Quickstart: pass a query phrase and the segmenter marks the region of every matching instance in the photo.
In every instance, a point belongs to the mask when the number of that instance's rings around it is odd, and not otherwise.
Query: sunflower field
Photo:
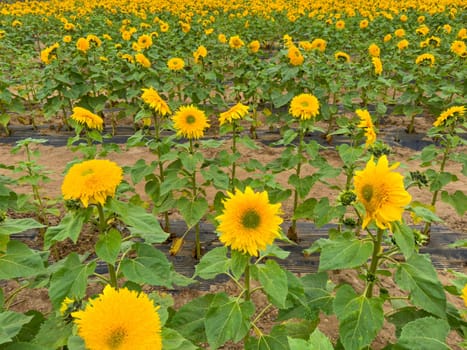
[[[223,1],[111,0],[9,1],[0,2],[0,341],[0,350],[241,349],[253,350],[359,349],[465,349],[467,345],[467,272],[466,268],[467,154],[466,130],[467,20],[465,0],[374,1],[247,0]],[[446,226],[461,233],[448,246],[462,254],[457,266],[441,272],[427,249],[441,227]],[[293,268],[293,251],[304,257],[317,257],[317,266],[299,274]],[[178,270],[176,263],[188,249],[189,273]],[[189,289],[200,293],[180,303],[176,295]],[[326,234],[308,241],[313,230]],[[40,308],[33,298],[45,295]]]

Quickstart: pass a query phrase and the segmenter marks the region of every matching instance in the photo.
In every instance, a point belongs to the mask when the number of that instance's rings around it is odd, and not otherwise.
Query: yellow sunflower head
[[[255,192],[248,186],[243,193],[238,190],[233,194],[228,192],[228,197],[224,202],[224,210],[222,214],[216,217],[219,222],[217,229],[220,241],[226,246],[230,246],[232,250],[236,250],[251,256],[258,256],[260,251],[264,251],[268,245],[272,244],[275,238],[280,237],[280,225],[282,222],[280,204],[270,204],[267,192]]]
[[[370,55],[370,56],[375,57],[379,57],[380,55],[380,48],[375,44],[373,43],[369,46],[368,51]]]
[[[461,296],[464,301],[465,306],[467,307],[467,283],[462,290],[462,294]]]
[[[146,49],[150,47],[153,43],[152,38],[150,35],[144,34],[138,38],[138,46],[142,48],[142,49]]]
[[[456,40],[451,44],[450,48],[451,52],[455,53],[456,55],[461,57],[464,56],[467,50],[466,43],[465,45],[464,41],[459,40]]]
[[[226,34],[221,33],[219,34],[218,35],[218,41],[223,44],[227,43],[227,39],[225,35]]]
[[[295,96],[292,100],[290,105],[289,112],[293,117],[298,118],[302,120],[307,120],[318,115],[319,113],[319,101],[314,95],[308,94],[302,94]]]
[[[326,48],[327,44],[326,40],[319,38],[317,38],[312,41],[311,46],[312,49],[316,49],[320,51],[320,52],[324,52]]]
[[[237,119],[241,119],[245,117],[247,115],[249,107],[241,103],[237,103],[236,105],[231,108],[227,111],[220,114],[219,119],[219,125],[223,125],[226,123],[232,123],[233,120]]]
[[[176,71],[181,70],[184,68],[185,64],[184,60],[180,58],[172,58],[168,60],[167,65],[170,70]]]
[[[394,33],[396,37],[400,38],[404,36],[405,36],[405,30],[401,28],[400,28],[396,30],[395,31]]]
[[[362,225],[363,228],[367,227],[370,222],[374,221],[377,226],[382,229],[391,228],[389,223],[401,220],[404,207],[411,202],[411,195],[404,189],[403,176],[393,170],[398,167],[399,162],[389,167],[386,155],[384,155],[379,158],[377,163],[374,162],[373,157],[369,160],[364,170],[360,171],[356,171],[354,178],[355,191],[357,195],[357,200],[364,205],[366,212]]]
[[[287,55],[289,59],[290,64],[297,66],[301,65],[304,61],[304,57],[301,53],[299,49],[299,48],[292,44],[288,49],[288,53]]]
[[[254,40],[250,42],[248,46],[249,50],[253,53],[257,53],[259,51],[260,47],[260,42],[258,40]]]
[[[103,119],[99,116],[82,107],[73,107],[73,113],[69,117],[76,122],[85,126],[90,129],[95,129],[101,131],[103,130]]]
[[[338,20],[335,25],[336,29],[341,30],[345,28],[345,21],[343,20]]]
[[[78,50],[85,53],[89,50],[90,46],[90,42],[86,38],[82,37],[77,40],[76,46]]]
[[[366,19],[364,19],[360,21],[359,25],[360,29],[364,29],[368,27],[369,23],[370,22]]]
[[[158,309],[146,294],[133,291],[123,288],[116,290],[107,285],[98,297],[89,301],[84,310],[76,311],[71,314],[78,327],[78,334],[84,341],[87,349],[93,350],[112,349],[145,349],[158,350],[162,349],[161,324],[160,317],[157,311]]]
[[[229,46],[234,49],[238,49],[244,46],[245,45],[242,39],[237,35],[230,37],[229,42]]]
[[[350,62],[350,57],[347,53],[340,51],[339,51],[334,54],[335,59],[337,62],[346,63]]]
[[[458,119],[463,117],[466,109],[465,106],[453,106],[442,112],[440,115],[433,124],[433,126],[437,127],[455,123]]]
[[[386,34],[383,39],[384,42],[387,42],[391,40],[392,39],[392,35],[390,34]]]
[[[161,97],[156,90],[152,87],[148,88],[144,88],[142,89],[143,93],[141,97],[146,104],[147,104],[157,112],[161,115],[164,116],[171,113],[170,107],[168,105]]]
[[[137,53],[135,56],[135,60],[142,66],[146,68],[147,68],[151,67],[151,63],[149,59],[143,54],[141,53]]]
[[[104,205],[108,197],[114,197],[117,187],[122,180],[123,170],[115,163],[111,161],[94,159],[75,164],[71,167],[65,176],[61,188],[64,200],[79,200],[85,208],[92,204],[97,204]]]
[[[204,129],[210,126],[207,119],[205,113],[201,110],[192,105],[185,106],[181,106],[178,110],[172,117],[173,123],[178,135],[180,135],[189,139],[198,139],[204,136]]]
[[[428,63],[431,68],[435,63],[435,59],[434,55],[427,53],[425,53],[420,55],[416,58],[415,62],[417,65],[421,65],[427,63]]]
[[[397,45],[398,49],[402,51],[402,50],[406,49],[409,45],[409,41],[405,39],[402,40],[397,43]]]
[[[376,75],[381,75],[382,71],[383,73],[383,68],[381,59],[378,57],[372,57],[372,62],[374,69],[375,76]]]

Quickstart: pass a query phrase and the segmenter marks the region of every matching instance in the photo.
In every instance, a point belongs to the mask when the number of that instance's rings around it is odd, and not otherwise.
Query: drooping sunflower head
[[[361,128],[365,131],[366,141],[366,147],[368,147],[372,145],[376,142],[376,133],[372,119],[370,113],[366,110],[358,109],[357,108],[356,113],[360,118],[360,123],[356,126],[360,128]]]
[[[219,222],[217,229],[220,241],[225,245],[233,249],[252,256],[258,256],[260,252],[265,250],[268,245],[272,244],[275,238],[280,237],[280,225],[282,222],[280,204],[270,204],[267,192],[255,192],[248,186],[243,193],[238,190],[233,194],[228,192],[228,197],[224,203],[224,210],[222,214],[216,217]]]
[[[141,97],[146,104],[147,104],[162,116],[166,116],[167,114],[171,114],[171,112],[170,108],[167,103],[163,100],[156,90],[152,87],[148,88],[144,88],[142,89],[143,93]]]
[[[384,155],[379,158],[377,163],[374,162],[373,157],[369,160],[364,170],[360,171],[356,171],[354,178],[355,191],[357,195],[357,200],[364,205],[366,213],[362,225],[363,228],[367,227],[370,222],[374,221],[377,226],[382,229],[391,228],[390,223],[396,221],[401,221],[404,207],[411,202],[411,195],[404,189],[403,176],[393,170],[398,167],[399,162],[389,167],[386,155]]]
[[[347,53],[340,51],[339,51],[334,54],[334,56],[336,61],[342,63],[346,63],[350,62],[350,57]]]
[[[383,73],[383,68],[381,59],[378,57],[372,57],[372,62],[374,69],[375,76],[376,75],[381,75],[382,71]]]
[[[294,97],[291,102],[289,112],[293,117],[298,118],[302,120],[307,120],[318,115],[319,113],[319,101],[314,95],[308,94],[301,94]]]
[[[55,53],[56,49],[60,48],[58,43],[54,43],[54,44],[48,47],[41,51],[40,56],[41,60],[46,64],[50,64],[52,60],[56,59],[57,57]]]
[[[80,124],[85,126],[90,129],[95,129],[101,131],[103,130],[103,119],[99,116],[84,108],[80,107],[74,107],[73,112],[70,116],[71,119]]]
[[[232,123],[233,120],[240,119],[244,118],[247,114],[249,109],[249,106],[244,105],[241,103],[237,103],[236,105],[231,108],[227,111],[222,113],[220,113],[219,122],[220,126],[224,125],[226,123]]]
[[[146,68],[147,68],[151,67],[151,63],[149,59],[142,53],[137,53],[135,56],[135,58],[136,62],[140,64],[142,66]]]
[[[210,126],[208,122],[207,118],[204,112],[191,104],[186,106],[181,106],[177,111],[172,117],[174,127],[177,131],[177,135],[185,137],[189,139],[198,139],[204,136],[204,130]]]
[[[447,109],[448,110],[443,111],[433,124],[433,126],[437,127],[449,125],[456,123],[458,119],[463,118],[466,109],[465,106],[453,106]]]
[[[84,310],[76,311],[71,314],[78,327],[78,334],[84,341],[87,349],[93,350],[112,349],[145,349],[158,350],[162,349],[161,324],[160,317],[157,311],[158,309],[146,294],[133,291],[123,288],[116,290],[107,285],[98,297],[89,301]]]
[[[92,204],[97,204],[104,205],[108,198],[115,196],[116,189],[122,180],[123,172],[122,168],[112,161],[106,160],[94,159],[78,163],[73,165],[65,176],[61,188],[64,200],[75,200],[80,201],[85,208]]]
[[[418,65],[422,65],[427,63],[431,68],[435,63],[435,59],[434,55],[427,53],[425,53],[420,55],[416,58],[415,63]]]
[[[172,58],[168,60],[167,65],[170,70],[174,71],[178,71],[183,69],[185,65],[185,63],[183,59],[176,57],[177,58]]]

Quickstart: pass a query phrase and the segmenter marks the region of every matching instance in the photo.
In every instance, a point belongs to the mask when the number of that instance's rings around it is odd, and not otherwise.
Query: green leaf
[[[6,347],[2,347],[2,350],[44,350],[44,348],[42,346],[36,345],[30,343],[22,342],[17,342],[4,346]],[[72,350],[74,349],[69,349]]]
[[[114,264],[119,254],[122,240],[121,233],[117,230],[112,228],[108,232],[104,234],[99,236],[99,240],[96,244],[95,248],[97,256],[107,263]]]
[[[363,295],[357,295],[350,285],[344,284],[337,290],[335,299],[333,304],[335,313],[340,322],[339,329],[340,340],[346,349],[360,349],[371,344],[383,325],[384,315],[382,306],[384,300],[374,297],[368,298]]]
[[[52,226],[47,229],[45,233],[44,242],[44,249],[49,249],[54,243],[63,241],[69,237],[75,244],[77,242],[83,226],[85,222],[89,221],[91,210],[79,210],[77,211],[72,211],[65,214],[65,215],[57,226]]]
[[[416,216],[428,222],[442,222],[442,220],[438,216],[434,214],[432,210],[423,206],[417,206],[411,205],[410,210],[414,212]]]
[[[308,342],[309,346],[310,349],[317,350],[334,350],[333,346],[331,342],[319,329],[315,329],[313,333],[311,335]]]
[[[224,303],[210,307],[206,313],[205,324],[206,333],[208,342],[212,349],[217,349],[230,339],[234,342],[238,342],[247,335],[250,328],[250,318],[254,313],[254,304],[250,301],[242,301],[235,298],[229,298],[226,300],[221,296]]]
[[[134,247],[137,257],[135,258],[125,258],[121,263],[120,269],[124,276],[131,281],[140,284],[147,284],[155,286],[165,286],[170,288],[172,286],[171,275],[171,271],[172,265],[164,253],[148,244],[142,243],[135,243],[133,247]]]
[[[262,334],[259,338],[255,338],[251,336],[247,338],[244,348],[246,350],[290,350],[287,338],[287,332],[285,328],[281,325],[277,326],[274,326],[269,334]]]
[[[284,308],[286,299],[288,292],[287,275],[277,262],[273,260],[267,260],[265,264],[261,264],[255,265],[257,269],[259,281],[263,287],[264,291],[270,299],[271,303],[276,306],[280,308]]]
[[[310,309],[319,311],[321,310],[327,314],[330,314],[332,311],[332,305],[334,298],[331,292],[328,287],[328,274],[325,272],[321,272],[317,273],[313,273],[306,275],[301,278],[304,287],[304,291],[307,297],[306,302]]]
[[[68,339],[67,346],[68,350],[86,350],[85,343],[84,341],[81,337],[72,335]]]
[[[441,197],[442,201],[451,205],[456,211],[459,216],[463,216],[464,214],[467,210],[467,197],[465,193],[462,191],[458,190],[453,193],[454,194],[449,194],[448,192],[444,191],[441,193]]]
[[[217,247],[206,253],[195,267],[195,272],[194,277],[199,277],[206,280],[208,279],[212,279],[218,275],[228,273],[229,269],[231,265],[231,260],[227,256],[227,248],[223,246],[221,247]]]
[[[0,344],[3,344],[12,341],[15,336],[20,332],[22,327],[30,321],[34,316],[27,316],[21,313],[10,311],[5,311],[0,314]]]
[[[364,151],[361,147],[357,148],[351,146],[347,144],[342,144],[336,147],[338,150],[340,158],[341,158],[345,165],[351,165],[356,164],[357,160],[359,160]]]
[[[205,327],[204,320],[205,322],[205,316],[214,299],[215,295],[213,294],[208,294],[194,299],[185,304],[180,308],[176,312],[172,319],[169,320],[167,326],[176,330],[185,337],[195,343],[201,343],[206,342]]]
[[[414,350],[434,350],[451,349],[446,343],[446,338],[450,330],[449,324],[445,320],[432,317],[425,317],[408,323],[402,330],[401,335],[397,344],[402,346],[407,349]]]
[[[66,297],[78,300],[82,299],[85,296],[88,283],[88,277],[94,273],[95,267],[95,263],[87,265],[82,264],[78,255],[74,252],[69,254],[61,268],[52,274],[49,289],[49,296],[55,309],[58,309],[65,298]]]
[[[180,212],[188,226],[191,227],[198,223],[207,212],[209,206],[207,200],[204,198],[198,198],[195,200],[191,200],[185,197],[181,197],[177,202],[177,207],[180,211]]]
[[[45,321],[44,315],[38,311],[34,310],[29,310],[23,314],[26,316],[31,316],[32,318],[27,324],[23,325],[20,332],[15,336],[15,341],[22,342],[28,342],[32,340],[38,332],[42,323]]]
[[[429,312],[442,318],[446,318],[446,296],[442,285],[438,279],[436,271],[427,255],[414,254],[404,263],[399,264],[395,274],[395,282],[404,290],[410,292],[410,298],[415,305]]]
[[[372,253],[373,247],[373,243],[370,241],[364,241],[354,238],[350,239],[340,238],[335,240],[323,239],[320,244],[321,246],[321,251],[318,271],[321,272],[321,271],[352,268],[358,267],[367,262]]]
[[[305,198],[309,193],[311,189],[316,182],[317,181],[317,177],[310,175],[300,178],[295,174],[292,174],[289,178],[289,179],[288,183],[294,187],[294,188],[297,192],[300,198]]]
[[[148,243],[161,243],[167,240],[168,235],[169,234],[163,231],[157,218],[152,214],[147,212],[143,207],[129,203],[125,203],[114,200],[110,200],[108,204],[111,210],[118,214],[123,222],[128,225],[131,233],[136,236],[144,239]]]
[[[64,318],[57,315],[49,318],[43,323],[38,333],[33,341],[33,344],[36,344],[42,347],[42,349],[56,349],[66,345],[68,341],[68,339],[72,334],[73,326],[73,322],[65,322]]]
[[[248,265],[250,260],[250,256],[241,252],[236,250],[232,250],[231,253],[231,264],[230,268],[234,277],[238,280],[242,276],[245,271],[246,266]]]
[[[397,245],[400,249],[406,259],[409,259],[415,251],[415,241],[413,231],[409,226],[404,223],[398,222],[394,222],[392,227],[393,229],[393,234]]]
[[[164,327],[162,330],[162,348],[165,350],[177,350],[181,349],[186,350],[196,350],[199,348],[186,339],[178,332],[172,329]]]
[[[26,245],[20,241],[12,240],[7,243],[6,253],[2,254],[0,252],[0,280],[4,279],[6,280],[14,278],[34,276],[45,272],[44,264],[41,256],[39,252],[32,250]]]
[[[314,198],[309,198],[297,206],[293,215],[294,220],[295,219],[312,219],[314,216],[314,209],[316,205],[319,202]]]
[[[43,224],[41,224],[35,220],[30,218],[17,219],[13,219],[7,218],[0,225],[0,235],[9,235],[23,232],[29,230],[45,227]]]

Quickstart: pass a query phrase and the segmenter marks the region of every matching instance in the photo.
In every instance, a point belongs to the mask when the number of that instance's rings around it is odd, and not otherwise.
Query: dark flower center
[[[188,115],[186,118],[186,123],[189,124],[194,124],[196,122],[196,118],[192,115]]]
[[[250,209],[243,215],[242,220],[242,225],[246,228],[253,229],[257,228],[260,224],[261,220],[260,215],[254,210]]]
[[[373,194],[373,188],[371,185],[367,184],[363,186],[362,191],[363,198],[368,202],[370,202],[372,198]]]
[[[127,335],[125,329],[121,328],[116,328],[112,333],[110,337],[107,342],[107,343],[111,349],[119,349],[122,344],[123,343],[126,336]]]

